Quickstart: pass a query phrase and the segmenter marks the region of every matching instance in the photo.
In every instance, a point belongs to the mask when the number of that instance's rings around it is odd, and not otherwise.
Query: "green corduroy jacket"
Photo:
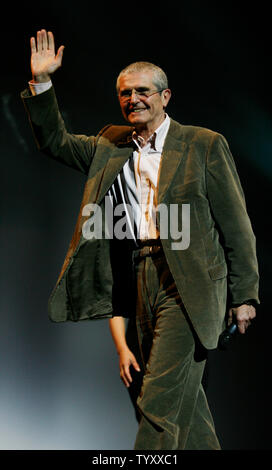
[[[258,289],[259,280],[255,238],[247,212],[244,195],[233,158],[226,140],[221,134],[201,127],[182,125],[172,119],[162,153],[157,200],[170,208],[170,204],[190,204],[190,243],[187,249],[173,251],[171,233],[162,242],[165,256],[183,302],[193,326],[203,345],[210,350],[216,347],[219,335],[222,331],[228,302],[238,304],[248,299],[253,299],[259,304]],[[33,129],[38,148],[55,159],[86,174],[87,178],[81,206],[75,230],[57,282],[49,299],[49,316],[51,320],[57,322],[104,318],[110,318],[113,314],[112,291],[114,279],[110,253],[111,240],[104,237],[100,239],[87,239],[83,236],[82,227],[88,216],[82,215],[83,206],[90,203],[97,204],[105,211],[105,197],[114,180],[133,151],[130,126],[107,126],[96,136],[75,135],[67,132],[57,104],[54,87],[37,96],[31,96],[29,90],[24,90],[21,95]]]

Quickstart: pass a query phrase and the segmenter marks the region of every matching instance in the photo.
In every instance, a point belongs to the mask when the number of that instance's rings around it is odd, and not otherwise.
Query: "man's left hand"
[[[232,322],[236,321],[238,329],[239,332],[243,334],[247,331],[246,330],[251,323],[251,320],[255,318],[256,316],[256,311],[254,306],[245,304],[240,305],[242,306],[230,308],[229,311],[228,325],[230,325]]]

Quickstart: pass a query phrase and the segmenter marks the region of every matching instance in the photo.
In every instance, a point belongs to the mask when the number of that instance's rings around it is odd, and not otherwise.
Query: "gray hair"
[[[119,84],[121,76],[123,76],[133,72],[152,71],[153,73],[153,83],[156,88],[160,90],[168,88],[168,80],[166,75],[164,71],[158,66],[154,64],[149,62],[139,61],[140,62],[135,62],[129,65],[122,70],[119,75],[116,82],[116,88],[119,93]]]

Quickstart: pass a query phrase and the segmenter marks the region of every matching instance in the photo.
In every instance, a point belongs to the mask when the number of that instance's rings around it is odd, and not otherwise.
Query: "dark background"
[[[63,67],[54,75],[53,79],[61,110],[69,130],[75,133],[95,134],[107,123],[123,124],[115,91],[115,80],[121,68],[136,60],[147,60],[160,65],[168,74],[172,98],[167,110],[170,116],[182,123],[208,127],[223,134],[227,139],[235,159],[247,200],[248,210],[256,236],[261,279],[261,301],[256,320],[245,336],[238,337],[229,352],[212,351],[209,358],[207,394],[223,449],[270,449],[270,344],[271,332],[270,289],[271,267],[270,222],[272,164],[271,159],[272,140],[270,11],[267,2],[247,3],[245,7],[233,2],[215,2],[97,3],[78,1],[71,4],[63,2],[28,2],[21,6],[5,3],[5,13],[2,17],[1,42],[1,220],[0,433],[0,449],[133,449],[137,425],[127,391],[119,379],[118,357],[114,347],[106,320],[74,324],[53,324],[47,318],[47,301],[57,279],[76,221],[85,181],[84,176],[43,156],[36,148],[20,96],[31,76],[29,38],[42,28],[53,31],[57,46],[65,44]]]

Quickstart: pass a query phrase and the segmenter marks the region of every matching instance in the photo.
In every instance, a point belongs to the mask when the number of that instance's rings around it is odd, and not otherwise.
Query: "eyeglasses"
[[[129,90],[131,89],[127,89],[118,94],[119,99],[123,101],[127,101],[131,98],[133,91],[140,99],[143,98],[148,98],[153,95],[159,93],[160,93],[165,89],[155,90],[139,90],[135,89]]]

